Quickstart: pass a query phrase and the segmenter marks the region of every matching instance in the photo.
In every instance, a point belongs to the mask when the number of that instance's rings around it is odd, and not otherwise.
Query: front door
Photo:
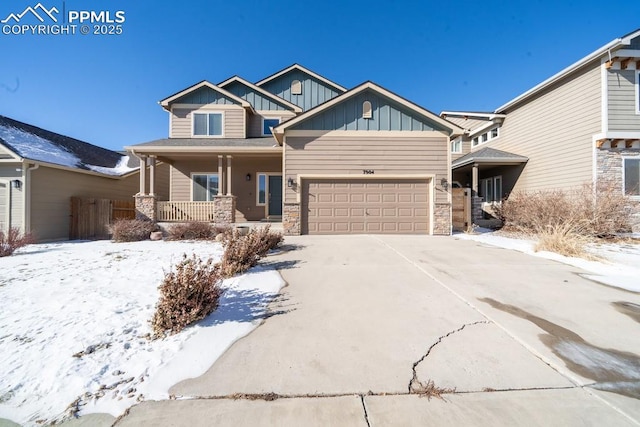
[[[282,216],[282,176],[278,175],[268,175],[268,187],[269,191],[268,204],[268,217],[278,216]]]

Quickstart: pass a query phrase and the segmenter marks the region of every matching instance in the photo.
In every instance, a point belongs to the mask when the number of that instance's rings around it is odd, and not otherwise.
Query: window
[[[223,131],[222,126],[223,120],[222,113],[193,113],[193,136],[223,136]]]
[[[486,133],[485,132],[482,136],[482,143],[487,142],[488,140],[488,134]]]
[[[451,152],[454,153],[462,153],[462,138],[460,137],[458,138],[457,138],[451,142]]]
[[[640,158],[626,158],[623,160],[624,164],[624,194],[628,196],[640,196]]]
[[[484,199],[484,202],[490,203],[491,202],[497,202],[501,201],[502,197],[502,176],[496,176],[480,180],[480,187],[481,195]]]
[[[499,136],[499,132],[498,129],[500,128],[495,128],[491,130],[491,139],[496,138]]]
[[[370,101],[364,101],[363,104],[363,109],[362,118],[367,119],[371,119],[372,117],[372,105]]]
[[[218,195],[219,187],[219,180],[217,174],[197,173],[199,174],[192,174],[192,201],[212,201],[214,196]]]
[[[302,94],[302,85],[300,81],[298,80],[293,80],[291,84],[291,94],[294,95],[298,95]]]
[[[484,132],[481,136],[477,136],[472,139],[472,147],[476,147],[478,145],[483,144],[496,138],[499,136],[499,126],[498,126],[485,133]]]
[[[263,136],[267,136],[272,134],[270,127],[274,127],[278,125],[280,123],[280,119],[278,118],[273,119],[275,118],[268,119],[270,118],[264,118],[263,121],[263,127],[262,134]]]
[[[474,147],[478,145],[479,143],[479,139],[478,137],[474,137],[472,140],[472,144]]]
[[[267,175],[263,173],[259,173],[257,176],[257,205],[266,205],[267,183]]]

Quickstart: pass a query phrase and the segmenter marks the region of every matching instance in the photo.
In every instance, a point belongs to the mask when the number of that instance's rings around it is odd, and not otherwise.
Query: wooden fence
[[[69,233],[70,240],[83,239],[105,239],[109,237],[108,225],[116,219],[135,219],[135,202],[127,200],[115,200],[71,197],[71,209]]]
[[[160,222],[178,222],[201,221],[211,222],[215,220],[215,209],[214,202],[200,201],[193,202],[189,201],[162,201],[157,203],[157,220]]]
[[[465,188],[452,188],[452,215],[453,229],[456,231],[465,231],[472,225],[471,216],[471,189]]]

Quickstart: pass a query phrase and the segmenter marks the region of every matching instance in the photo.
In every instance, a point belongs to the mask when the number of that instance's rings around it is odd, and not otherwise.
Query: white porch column
[[[472,196],[478,196],[478,164],[474,162],[472,170],[472,189],[473,193]]]
[[[218,155],[218,194],[221,194],[220,195],[224,193],[223,188],[224,190],[223,182],[224,184],[223,175],[223,157],[222,155]]]
[[[155,195],[155,181],[156,161],[157,157],[155,155],[151,155],[150,158],[151,161],[150,166],[149,188],[149,194],[151,195]]]
[[[227,173],[226,180],[227,190],[226,194],[228,195],[232,195],[232,189],[231,185],[232,179],[232,156],[227,155]]]
[[[140,190],[138,194],[142,195],[146,195],[146,161],[147,157],[145,156],[139,156],[140,164]]]

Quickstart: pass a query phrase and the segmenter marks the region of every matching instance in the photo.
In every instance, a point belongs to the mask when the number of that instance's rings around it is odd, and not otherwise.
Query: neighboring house
[[[349,90],[299,65],[295,64],[253,84],[236,76],[215,85],[204,80],[159,102],[169,114],[169,138],[127,147],[128,151],[150,163],[149,176],[141,173],[140,192],[135,196],[139,216],[163,222],[199,220],[226,223],[267,220],[282,221],[286,234],[397,233],[449,234],[451,230],[450,157],[448,146],[450,137],[462,134],[461,128],[373,83],[367,82]],[[166,200],[155,194],[154,166],[159,160],[170,165],[170,191]]]
[[[640,29],[611,42],[490,113],[443,111],[441,116],[465,129],[465,135],[451,139],[453,180],[472,188],[476,194],[474,215],[479,219],[479,204],[501,200],[513,191],[523,190],[568,189],[591,183],[600,188],[607,187],[628,197],[630,210],[640,213]],[[640,227],[640,217],[636,215],[634,220]]]
[[[127,156],[5,117],[0,116],[0,229],[5,231],[10,227],[17,227],[23,232],[32,232],[40,240],[69,239],[70,197],[83,197],[117,199],[131,199],[137,188],[139,163]]]

